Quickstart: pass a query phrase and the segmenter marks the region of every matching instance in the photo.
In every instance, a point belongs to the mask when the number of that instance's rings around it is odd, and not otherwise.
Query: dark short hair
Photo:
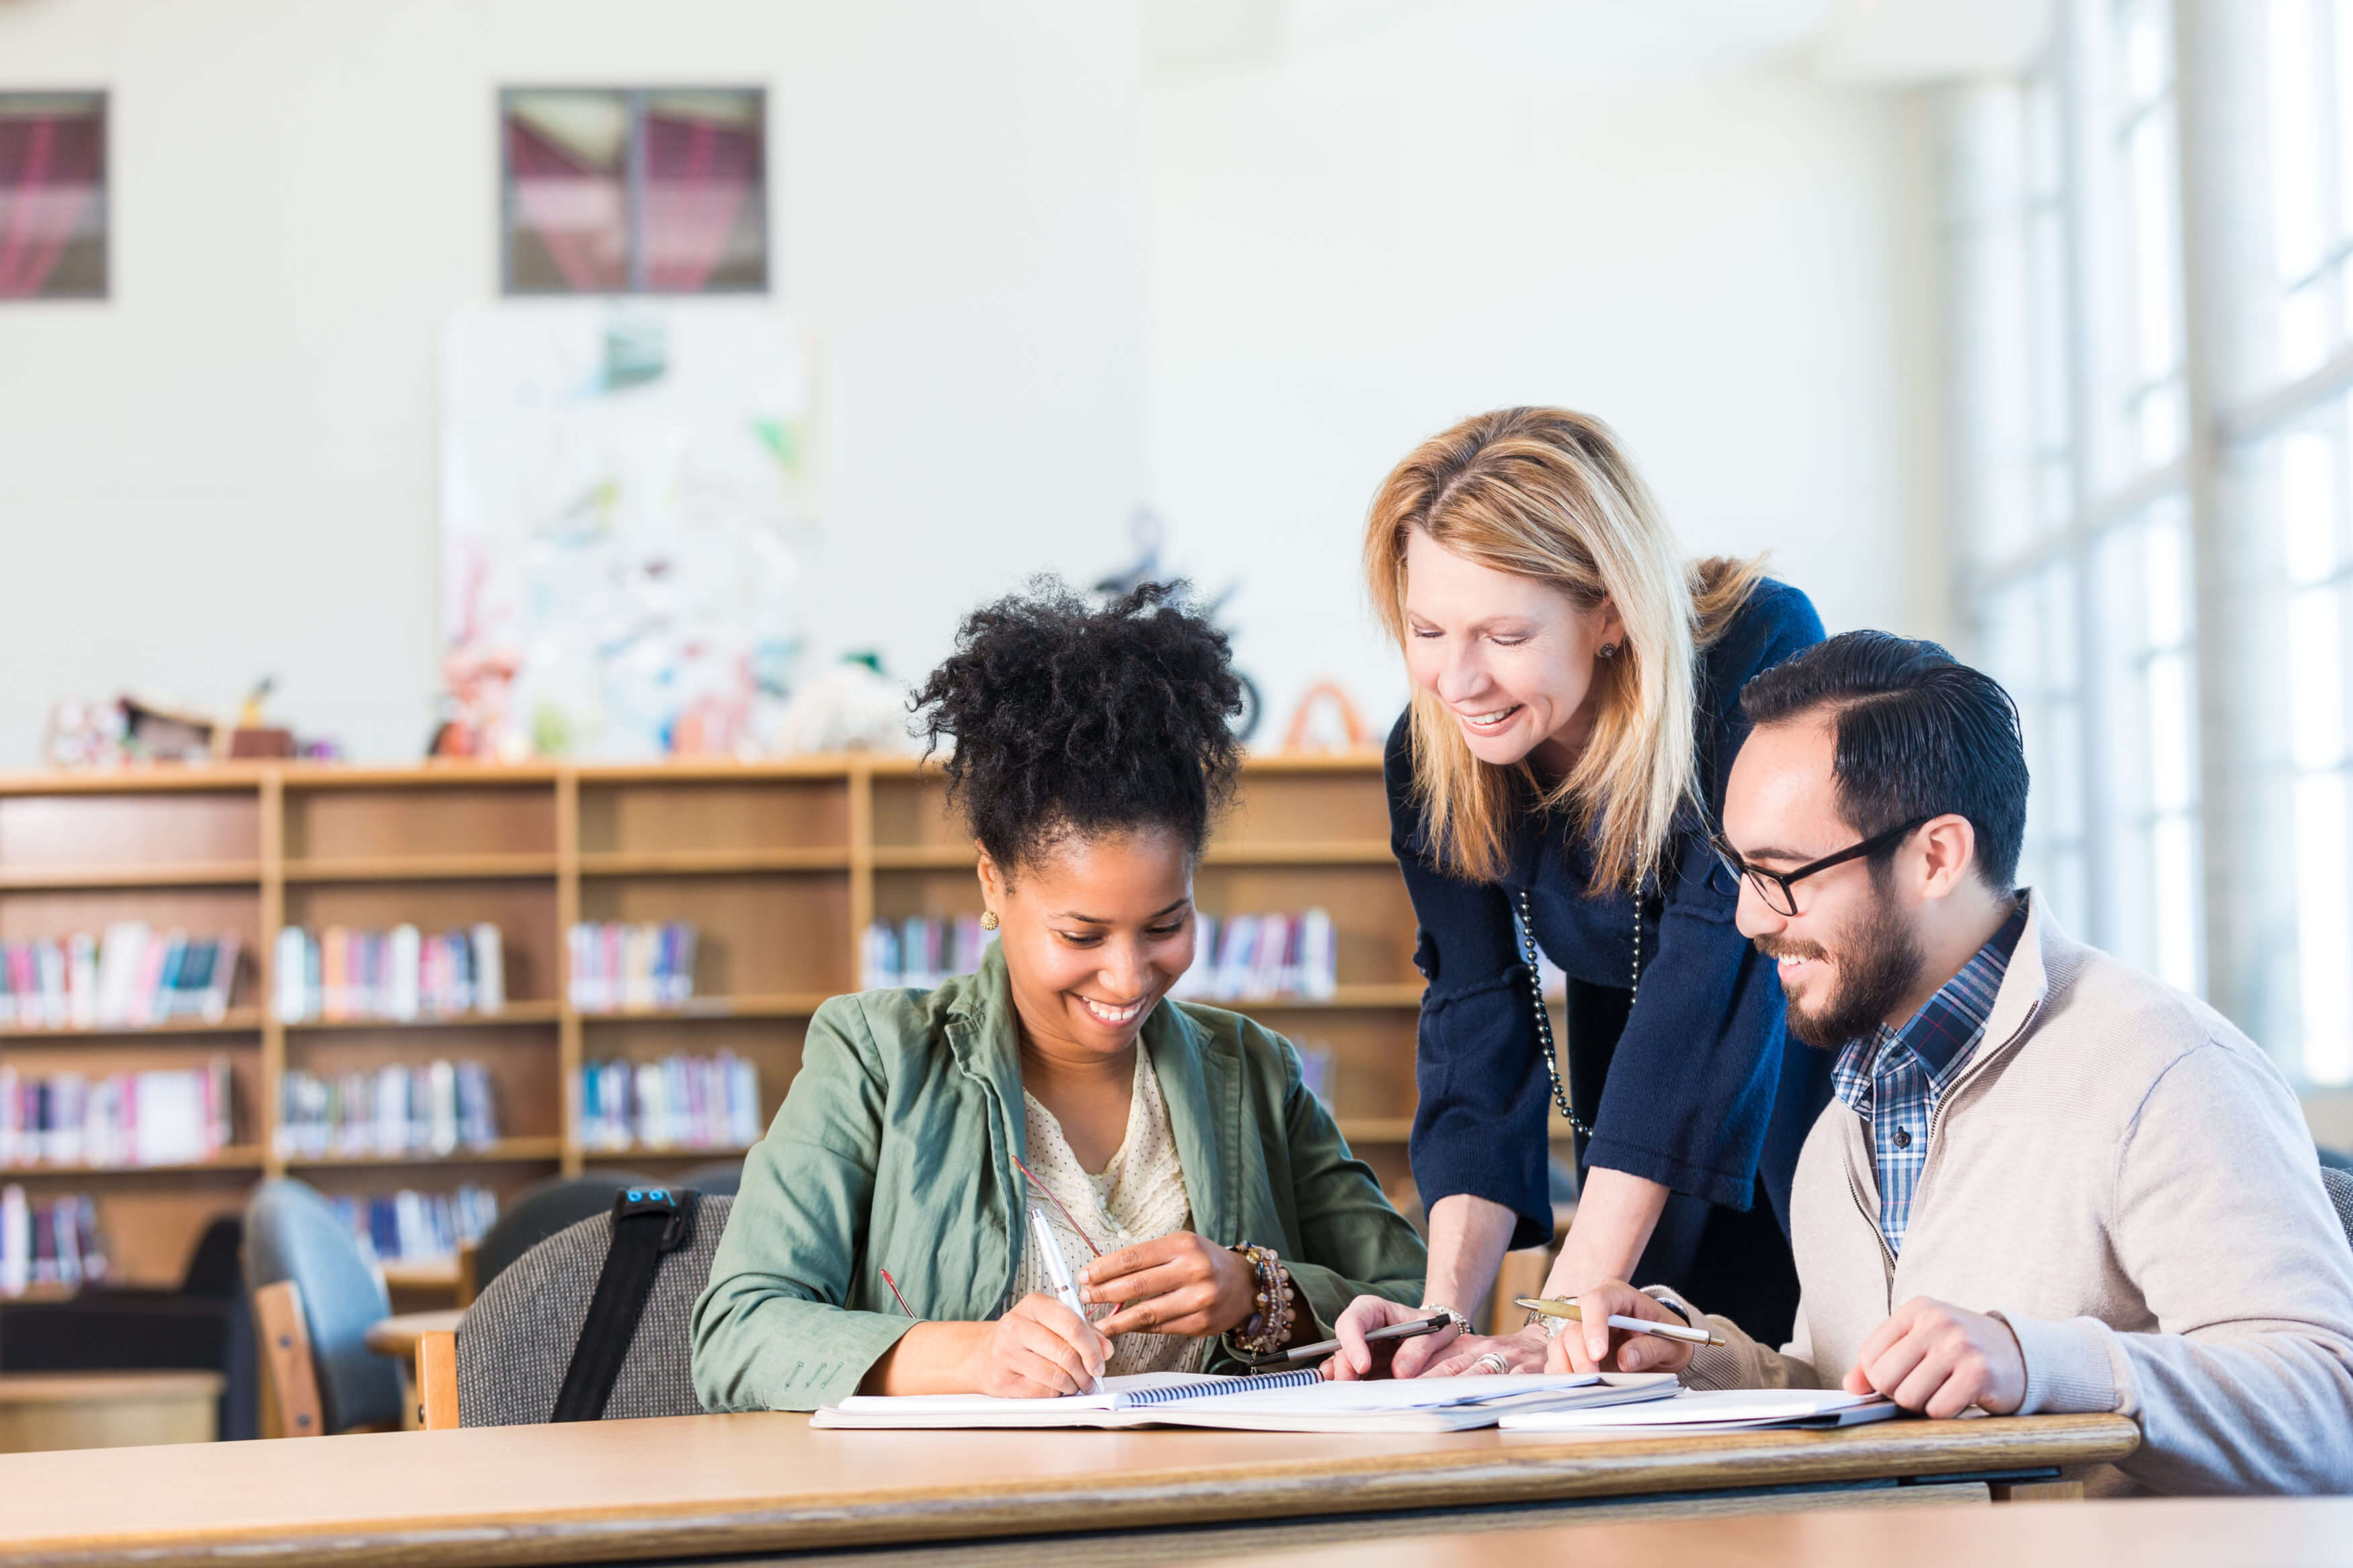
[[[2030,784],[2017,706],[2000,684],[1933,642],[1868,630],[1846,633],[1814,646],[1750,679],[1741,692],[1741,708],[1752,725],[1781,724],[1827,710],[1834,716],[1834,772],[1841,813],[1862,836],[1873,836],[1909,821],[1950,814],[1967,818],[1975,832],[1977,872],[1988,886],[2006,894],[2013,886],[2023,835]]]
[[[1228,640],[1206,617],[1187,608],[1187,584],[1150,583],[1095,607],[1050,577],[1039,577],[1024,591],[974,610],[958,629],[955,650],[913,695],[914,732],[927,741],[927,754],[952,739],[945,772],[951,798],[989,855],[1009,872],[1066,837],[1151,827],[1168,828],[1197,853],[1236,783],[1240,747],[1228,722],[1243,706]]]

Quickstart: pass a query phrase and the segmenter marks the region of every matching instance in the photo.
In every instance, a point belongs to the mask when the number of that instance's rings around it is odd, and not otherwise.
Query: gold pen
[[[1697,1346],[1723,1347],[1728,1342],[1706,1329],[1640,1319],[1622,1314],[1611,1314],[1608,1319],[1609,1327],[1662,1337]],[[1583,1321],[1577,1299],[1515,1298],[1514,1305],[1543,1316],[1578,1321]]]

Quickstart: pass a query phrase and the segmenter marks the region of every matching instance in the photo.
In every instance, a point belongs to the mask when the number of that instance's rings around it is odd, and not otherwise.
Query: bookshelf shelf
[[[433,1016],[404,1020],[377,1017],[321,1018],[286,1022],[279,1026],[290,1034],[335,1031],[375,1031],[400,1032],[541,1025],[558,1022],[563,1009],[553,1001],[510,1001],[501,1011],[491,1013],[470,1013]]]
[[[36,1163],[0,1167],[0,1183],[30,1179],[132,1178],[174,1174],[259,1172],[265,1164],[263,1151],[256,1146],[229,1146],[208,1159],[194,1162],[142,1164]]]
[[[259,861],[176,862],[153,862],[128,865],[31,866],[0,867],[0,890],[54,891],[175,888],[259,887],[264,871]]]
[[[1340,984],[1329,999],[1316,999],[1301,996],[1268,996],[1225,999],[1191,998],[1231,1010],[1253,1014],[1279,1012],[1317,1012],[1353,1009],[1419,1009],[1425,987],[1419,981],[1406,983]]]
[[[487,854],[406,858],[385,857],[311,859],[287,862],[283,879],[290,884],[487,880],[551,879],[557,875],[558,862],[554,855],[525,854]]]
[[[553,1162],[562,1158],[564,1140],[554,1136],[507,1138],[488,1145],[461,1146],[446,1154],[425,1152],[403,1153],[362,1153],[287,1156],[282,1163],[288,1170],[449,1166]]]
[[[939,869],[969,870],[976,866],[976,853],[969,844],[902,846],[876,845],[871,851],[873,867],[881,870],[909,870]]]
[[[746,1019],[797,1018],[809,1016],[836,992],[807,992],[696,997],[678,1007],[579,1010],[575,1015],[584,1024],[681,1021],[740,1018]]]
[[[661,852],[593,852],[580,856],[580,873],[585,877],[666,876],[737,876],[764,873],[847,871],[851,868],[850,851],[846,847],[796,847],[739,850],[690,850]]]
[[[1390,865],[1394,858],[1385,839],[1293,843],[1289,844],[1210,843],[1202,863],[1212,866],[1247,867]]]
[[[749,1152],[751,1145],[712,1145],[692,1146],[679,1144],[659,1145],[638,1143],[621,1147],[595,1146],[584,1148],[584,1159],[592,1163],[628,1161],[678,1161],[697,1163],[741,1157]]]
[[[158,930],[236,931],[244,952],[227,1016],[142,1027],[0,1029],[0,1060],[36,1073],[176,1068],[208,1048],[229,1058],[238,1145],[197,1166],[26,1167],[0,1173],[54,1191],[86,1179],[124,1279],[175,1279],[206,1222],[241,1205],[253,1177],[290,1171],[339,1196],[484,1185],[504,1199],[550,1172],[638,1165],[666,1171],[741,1154],[739,1148],[588,1147],[572,1132],[584,1064],[730,1053],[757,1068],[764,1126],[798,1070],[808,1018],[828,997],[857,989],[863,935],[873,922],[978,914],[970,839],[947,811],[940,771],[910,759],[850,756],[758,763],[339,765],[256,762],[101,774],[0,776],[0,826],[43,859],[0,864],[0,932],[50,940],[132,919]],[[1404,1183],[1419,979],[1413,967],[1414,921],[1390,858],[1379,754],[1248,759],[1237,804],[1200,869],[1199,900],[1212,912],[1327,908],[1336,924],[1340,985],[1331,998],[1269,997],[1221,1002],[1330,1055],[1345,1128],[1388,1185]],[[497,1014],[282,1022],[269,1013],[281,928],[465,930],[479,922],[501,930],[509,1003]],[[444,1059],[480,1062],[492,1081],[500,1126],[524,1134],[447,1156],[279,1156],[277,1091],[290,1068],[322,1077]],[[575,922],[691,922],[698,931],[695,997],[676,1008],[583,1013],[567,1003],[566,933]]]
[[[135,1041],[152,1039],[209,1039],[216,1037],[256,1034],[264,1026],[260,1009],[249,1007],[230,1010],[218,1023],[197,1019],[179,1019],[146,1026],[115,1025],[95,1026],[22,1027],[0,1028],[0,1051],[14,1043],[52,1044],[82,1041]]]

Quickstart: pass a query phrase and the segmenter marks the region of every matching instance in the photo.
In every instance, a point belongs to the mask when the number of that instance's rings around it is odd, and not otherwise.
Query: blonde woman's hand
[[[1551,1344],[1546,1369],[1556,1372],[1681,1372],[1691,1363],[1694,1346],[1680,1341],[1610,1328],[1607,1320],[1612,1314],[1685,1327],[1684,1319],[1653,1298],[1623,1282],[1612,1280],[1578,1291],[1577,1299],[1583,1321],[1564,1323]]]
[[[1547,1346],[1541,1331],[1532,1328],[1500,1336],[1462,1336],[1446,1347],[1446,1353],[1420,1374],[1426,1376],[1474,1375],[1500,1371],[1507,1373],[1536,1373],[1545,1370]],[[1498,1369],[1488,1357],[1501,1357],[1504,1365]]]

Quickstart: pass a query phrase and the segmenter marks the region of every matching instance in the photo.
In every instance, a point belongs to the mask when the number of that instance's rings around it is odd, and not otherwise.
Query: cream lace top
[[[1100,1174],[1086,1172],[1068,1142],[1057,1119],[1036,1098],[1024,1091],[1027,1165],[1087,1232],[1085,1239],[1075,1234],[1064,1214],[1025,1182],[1029,1201],[1045,1213],[1074,1275],[1096,1255],[1190,1228],[1189,1202],[1162,1093],[1146,1052],[1139,1043],[1128,1121],[1121,1144]],[[1209,1340],[1137,1331],[1118,1336],[1105,1371],[1111,1374],[1198,1370],[1209,1351]],[[1016,1297],[1052,1289],[1036,1248],[1025,1247]]]

